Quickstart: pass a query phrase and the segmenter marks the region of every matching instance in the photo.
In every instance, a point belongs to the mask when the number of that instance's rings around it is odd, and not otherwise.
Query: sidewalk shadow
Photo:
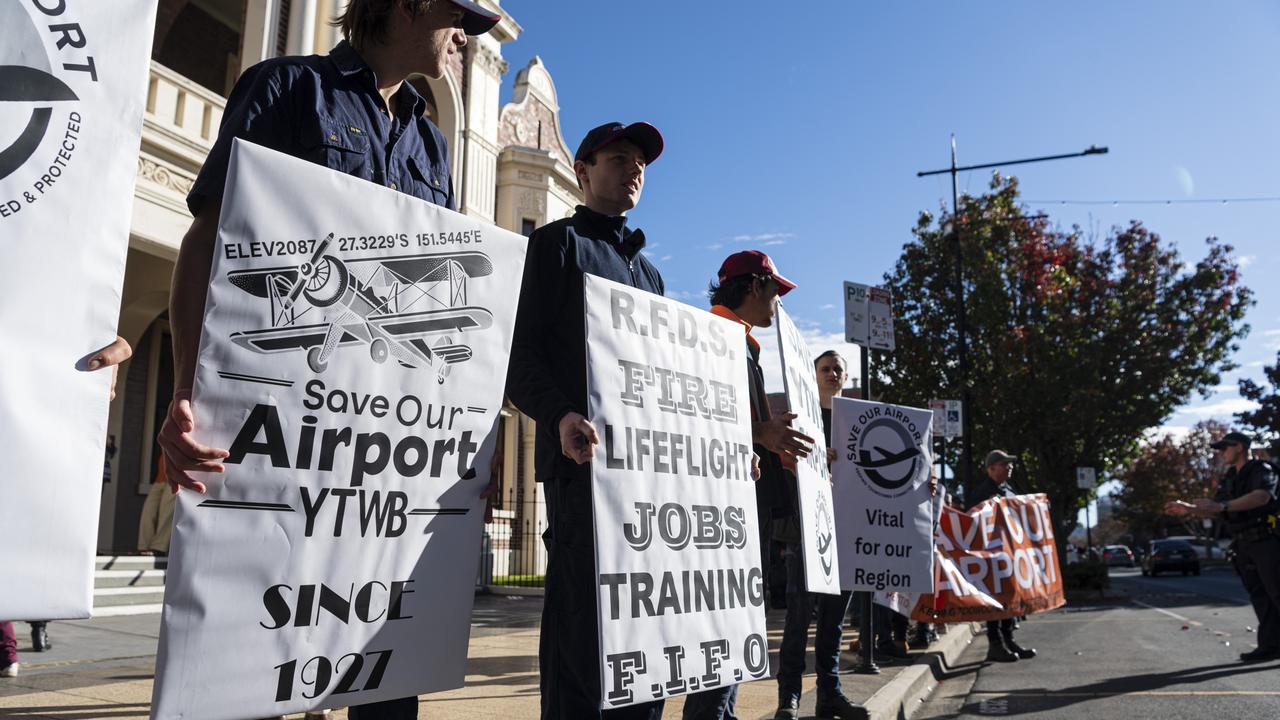
[[[149,713],[149,704],[143,703],[111,703],[113,704],[62,706],[45,705],[26,707],[8,707],[4,709],[4,717],[21,718],[25,717],[36,718],[54,717],[70,720],[94,720],[118,717],[135,717]]]
[[[1011,703],[1005,715],[1012,715],[1045,712],[1104,697],[1140,692],[1158,691],[1172,686],[1201,683],[1226,677],[1259,672],[1274,672],[1278,667],[1273,663],[1242,664],[1238,662],[1232,662],[1160,673],[1149,673],[1111,678],[1103,681],[1053,690],[1045,688],[1027,688],[1000,693],[984,694],[983,700],[1013,700],[1018,698],[1035,699],[1034,707],[1017,708]],[[964,712],[979,715],[980,700],[964,705]]]

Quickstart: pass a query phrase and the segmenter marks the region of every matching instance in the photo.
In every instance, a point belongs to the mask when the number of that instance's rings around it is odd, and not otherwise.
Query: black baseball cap
[[[492,29],[501,19],[501,15],[486,8],[478,3],[467,0],[451,0],[454,4],[465,11],[461,27],[467,35],[481,35]]]
[[[1248,449],[1253,442],[1251,438],[1245,434],[1237,431],[1229,432],[1217,441],[1211,444],[1210,447],[1217,450],[1221,450],[1232,444],[1238,444]]]
[[[654,162],[663,151],[664,141],[659,131],[651,124],[644,122],[637,122],[627,125],[617,122],[611,122],[592,129],[581,142],[574,157],[575,161],[584,160],[611,143],[621,139],[629,140],[642,150],[645,156],[646,165]]]

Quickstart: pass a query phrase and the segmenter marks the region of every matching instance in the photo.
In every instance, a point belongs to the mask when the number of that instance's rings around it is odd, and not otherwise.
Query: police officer
[[[1200,498],[1191,503],[1173,501],[1166,506],[1166,511],[1173,515],[1223,519],[1233,539],[1236,569],[1247,591],[1259,621],[1258,648],[1240,655],[1243,662],[1258,662],[1280,657],[1280,541],[1275,524],[1277,477],[1273,468],[1264,461],[1249,458],[1250,438],[1241,432],[1229,432],[1212,445],[1228,468],[1220,482],[1214,499]]]

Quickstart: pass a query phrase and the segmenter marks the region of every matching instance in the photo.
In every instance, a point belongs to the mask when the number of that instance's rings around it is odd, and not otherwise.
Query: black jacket
[[[1249,511],[1226,513],[1227,528],[1233,533],[1263,523],[1267,516],[1276,510],[1277,482],[1277,475],[1268,463],[1258,460],[1249,460],[1238,473],[1234,467],[1229,468],[1219,483],[1215,499],[1222,502],[1244,496],[1255,490],[1262,489],[1268,491],[1272,500],[1267,504]]]
[[[968,498],[968,509],[971,509],[991,498],[1000,496],[1007,497],[1011,497],[1018,494],[1008,482],[1002,486],[997,485],[989,476],[985,476],[974,488],[973,494],[972,498]]]
[[[625,217],[608,217],[580,205],[573,216],[541,227],[530,234],[507,378],[507,395],[518,408],[537,422],[535,453],[536,480],[544,481],[554,477],[589,478],[590,464],[578,465],[561,454],[558,432],[559,421],[572,410],[587,415],[583,273],[587,273],[661,295],[665,288],[659,272],[640,252],[645,243],[643,231],[627,228]]]

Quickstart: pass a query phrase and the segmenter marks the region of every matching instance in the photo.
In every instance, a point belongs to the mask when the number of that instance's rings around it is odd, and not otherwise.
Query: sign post
[[[1090,490],[1094,488],[1096,484],[1096,470],[1092,467],[1078,467],[1076,472],[1077,480],[1077,485],[1079,489]],[[1090,512],[1086,503],[1086,559],[1092,551]]]
[[[845,281],[844,286],[846,324],[846,341],[860,346],[861,392],[863,400],[870,401],[870,355],[872,349],[894,350],[894,339],[892,321],[892,298],[890,290]],[[867,591],[857,591],[856,595],[861,614],[859,643],[862,651],[862,661],[855,671],[864,674],[878,674],[879,670],[874,661],[874,624],[872,619],[873,601],[872,594]]]

